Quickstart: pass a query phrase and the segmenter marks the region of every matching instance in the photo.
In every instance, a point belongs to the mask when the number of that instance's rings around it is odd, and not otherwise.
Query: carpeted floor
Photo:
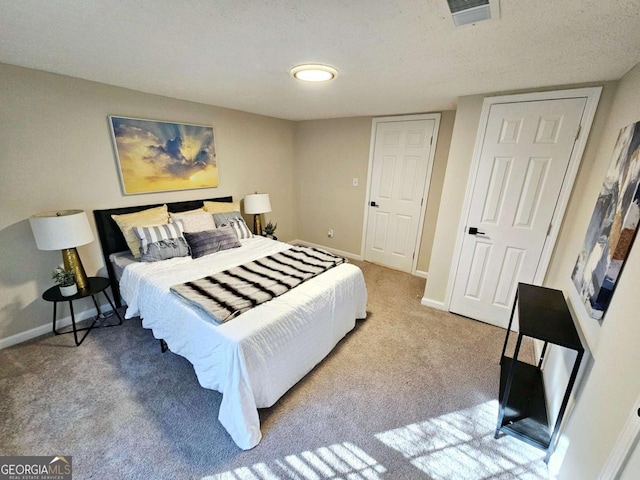
[[[71,455],[75,479],[290,479],[545,479],[548,475],[542,452],[510,437],[492,439],[497,417],[498,361],[504,337],[504,330],[419,305],[425,284],[422,279],[364,262],[356,262],[364,271],[369,294],[368,314],[328,357],[271,408],[260,411],[263,441],[250,452],[238,449],[216,419],[222,395],[200,387],[189,362],[169,352],[161,354],[157,341],[138,319],[126,321],[123,326],[92,331],[85,343],[76,349],[70,336],[46,336],[0,351],[0,455]]]

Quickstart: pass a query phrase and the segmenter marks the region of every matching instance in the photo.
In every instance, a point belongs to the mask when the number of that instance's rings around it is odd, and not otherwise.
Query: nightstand
[[[111,299],[107,294],[106,290],[110,285],[109,279],[101,277],[88,277],[88,287],[84,290],[80,290],[75,295],[67,297],[61,295],[60,291],[58,286],[51,287],[43,293],[42,298],[46,301],[53,302],[53,333],[57,335],[73,333],[76,346],[81,344],[93,328],[101,328],[122,325],[123,320]],[[89,327],[77,328],[76,324],[73,306],[73,301],[87,297],[91,297],[97,311],[97,315]],[[120,322],[96,326],[97,323],[102,313],[95,297],[101,292],[106,298],[115,314],[118,318]],[[60,331],[56,330],[57,313],[57,303],[68,301],[71,317],[72,325],[72,329],[67,331]],[[86,331],[86,333],[78,341],[78,332]]]

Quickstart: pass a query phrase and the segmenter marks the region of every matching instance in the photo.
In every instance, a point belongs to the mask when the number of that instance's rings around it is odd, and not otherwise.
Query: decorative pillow
[[[182,222],[176,222],[171,224],[143,227],[133,227],[133,230],[140,243],[140,260],[144,262],[153,262],[178,257],[188,256],[190,252],[188,245],[183,235],[182,226]]]
[[[181,221],[176,221],[173,223],[162,225],[140,226],[133,227],[133,231],[140,244],[140,254],[143,255],[147,253],[149,245],[165,240],[168,240],[183,237],[183,225]]]
[[[198,232],[208,230],[216,229],[212,214],[200,209],[189,212],[179,213],[170,213],[170,218],[171,222],[178,221],[182,221],[184,228],[184,232]]]
[[[128,214],[114,215],[111,216],[122,232],[128,246],[135,258],[140,258],[140,247],[139,242],[133,230],[133,226],[143,226],[167,224],[169,219],[167,205],[152,208]]]
[[[183,237],[179,237],[166,240],[163,240],[149,244],[147,251],[147,253],[141,255],[140,260],[144,262],[154,262],[179,257],[190,256],[190,250],[185,238]]]
[[[235,212],[219,213],[213,215],[215,223],[218,228],[225,225],[230,225],[235,231],[239,239],[244,239],[253,237],[253,235],[239,211],[233,211]]]
[[[240,211],[240,202],[223,202],[207,201],[203,201],[204,210],[212,214],[229,212]]]
[[[212,230],[192,233],[186,232],[184,234],[191,251],[191,257],[197,258],[223,250],[240,247],[241,245],[233,228],[229,226],[225,226]]]

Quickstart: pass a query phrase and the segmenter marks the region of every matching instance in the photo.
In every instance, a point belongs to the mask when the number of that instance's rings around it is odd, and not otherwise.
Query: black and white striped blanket
[[[279,296],[302,283],[336,266],[346,262],[346,259],[317,248],[300,246],[295,246],[290,249],[193,281],[177,285],[171,287],[171,291],[183,298],[187,302],[201,309],[210,315],[219,323],[224,323],[244,312],[260,304]]]

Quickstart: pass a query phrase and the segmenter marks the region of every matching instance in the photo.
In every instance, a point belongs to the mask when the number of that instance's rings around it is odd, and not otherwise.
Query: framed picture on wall
[[[109,120],[124,194],[139,194],[166,191],[218,187],[218,172],[213,127],[115,116],[109,116]]]
[[[587,230],[583,247],[578,257],[571,278],[591,319],[602,320],[610,303],[617,283],[636,235],[640,218],[640,121],[621,129],[614,149],[613,158],[606,175]]]

